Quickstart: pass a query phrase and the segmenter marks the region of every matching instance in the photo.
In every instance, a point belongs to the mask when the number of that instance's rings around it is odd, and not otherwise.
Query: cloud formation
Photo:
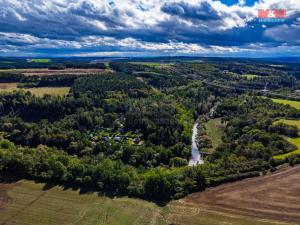
[[[262,56],[278,53],[300,55],[300,0],[260,0],[247,4],[248,0],[238,1],[234,4],[226,5],[226,1],[212,0],[94,0],[30,0],[26,1],[12,0],[1,0],[0,5],[0,55],[38,55],[69,56],[73,55],[84,56],[91,55],[95,56],[108,55],[124,56],[171,55],[223,55],[248,56],[255,53]],[[287,19],[281,23],[262,23],[257,20],[257,9],[287,9]]]

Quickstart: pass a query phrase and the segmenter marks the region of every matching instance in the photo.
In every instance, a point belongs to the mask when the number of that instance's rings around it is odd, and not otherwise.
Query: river
[[[198,123],[196,121],[193,127],[192,138],[191,154],[191,158],[189,162],[189,166],[195,166],[193,165],[203,164],[204,162],[202,158],[196,143],[196,139],[198,131],[197,127]]]

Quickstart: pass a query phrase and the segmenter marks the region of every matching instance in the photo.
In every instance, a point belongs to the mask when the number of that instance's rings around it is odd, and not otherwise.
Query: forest
[[[299,86],[297,69],[288,64],[283,67],[274,67],[261,63],[247,62],[243,63],[214,61],[210,62],[179,62],[150,64],[146,63],[117,62],[92,64],[74,61],[59,63],[17,62],[16,66],[27,68],[47,68],[51,70],[59,70],[63,68],[109,68],[113,71],[100,74],[72,75],[26,76],[19,72],[6,70],[0,72],[0,83],[17,83],[19,87],[52,87],[63,86],[70,87],[70,92],[64,96],[45,95],[41,98],[25,90],[0,93],[0,171],[2,176],[11,176],[101,192],[111,196],[124,195],[142,198],[162,203],[185,196],[189,193],[203,190],[207,187],[258,175],[276,170],[276,166],[285,163],[292,165],[300,162],[300,156],[296,155],[277,161],[274,156],[290,152],[297,148],[283,137],[298,137],[299,129],[295,126],[276,122],[279,118],[300,119],[300,109],[276,103],[271,100],[270,95],[284,95],[286,99],[295,99],[299,98],[295,91]],[[191,139],[193,123],[197,120],[204,124],[211,119],[220,119],[224,127],[224,133],[220,145],[204,157],[205,164],[189,167]],[[204,148],[212,144],[203,126],[199,128],[198,145]],[[253,74],[250,79],[244,74]],[[267,86],[267,92],[263,90]]]

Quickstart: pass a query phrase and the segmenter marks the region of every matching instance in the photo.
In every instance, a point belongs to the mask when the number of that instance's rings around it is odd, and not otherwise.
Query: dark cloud
[[[171,15],[185,18],[186,19],[197,20],[201,20],[205,21],[210,20],[221,20],[221,17],[219,16],[217,11],[207,2],[201,2],[197,5],[190,5],[189,3],[185,2],[179,2],[177,3],[167,3],[162,6],[162,11]]]

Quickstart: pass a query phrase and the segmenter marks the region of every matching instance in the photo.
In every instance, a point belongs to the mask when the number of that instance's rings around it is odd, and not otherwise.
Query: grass
[[[49,59],[29,59],[26,61],[30,62],[41,63],[48,63],[52,61]]]
[[[243,74],[242,77],[244,77],[248,80],[252,80],[257,77],[260,77],[258,75],[250,74]]]
[[[280,160],[284,159],[293,155],[297,155],[300,154],[300,137],[296,137],[298,138],[286,138],[290,143],[295,145],[296,147],[297,145],[297,149],[293,151],[287,153],[274,156],[274,159],[278,159]],[[300,120],[293,120],[281,119],[275,122],[276,123],[284,123],[289,125],[293,125],[297,126],[300,131]]]
[[[3,92],[9,92],[17,90],[23,90],[28,91],[37,96],[42,97],[46,94],[52,95],[63,96],[69,93],[70,88],[68,87],[44,87],[30,88],[22,89],[24,88],[19,88],[17,87],[17,83],[0,83],[0,93]]]
[[[215,119],[212,119],[210,120],[205,124],[207,135],[210,136],[210,137],[212,141],[212,148],[208,149],[208,153],[210,153],[214,151],[222,142],[222,138],[224,131],[224,126],[221,122],[221,119],[219,118]]]
[[[111,199],[106,197],[99,197],[95,194],[88,194],[80,195],[78,191],[64,190],[58,186],[43,192],[43,184],[38,184],[28,181],[22,181],[7,190],[9,197],[13,199],[13,204],[8,204],[5,208],[1,210],[0,224],[13,224],[17,225],[36,224],[50,225],[59,224],[87,224],[95,225],[97,224],[114,225],[118,224],[122,225],[143,224],[147,224],[147,222],[155,212],[158,207],[152,203],[136,199],[124,198]]]
[[[11,225],[28,225],[32,224],[55,225],[82,225],[161,225],[178,224],[201,225],[220,225],[218,224],[247,225],[258,224],[263,225],[278,224],[265,220],[261,220],[256,218],[237,215],[221,212],[213,211],[201,205],[185,205],[178,201],[174,201],[164,207],[160,207],[152,203],[146,201],[124,197],[120,198],[110,198],[99,196],[94,193],[86,194],[80,194],[79,191],[69,190],[64,190],[60,187],[45,188],[44,184],[37,184],[33,182],[25,180],[21,180],[16,183],[4,185],[0,183],[0,202],[1,209],[0,224]],[[6,191],[7,193],[8,204],[1,204],[4,201]]]
[[[68,87],[40,87],[36,88],[31,88],[25,89],[23,90],[29,91],[33,94],[37,96],[42,97],[46,94],[52,95],[63,96],[69,93],[70,88]]]
[[[287,138],[288,141],[293,144],[297,146],[297,149],[293,151],[283,154],[277,155],[272,158],[281,160],[294,155],[300,155],[300,138]]]
[[[297,108],[295,109],[300,109],[300,103],[299,101],[295,101],[282,99],[276,99],[272,98],[272,101],[278,103],[282,104],[289,105],[292,107]]]
[[[289,125],[293,125],[297,126],[300,131],[300,120],[295,120],[283,119],[279,119],[281,120],[277,120],[275,123],[275,124],[278,123],[283,123]]]

